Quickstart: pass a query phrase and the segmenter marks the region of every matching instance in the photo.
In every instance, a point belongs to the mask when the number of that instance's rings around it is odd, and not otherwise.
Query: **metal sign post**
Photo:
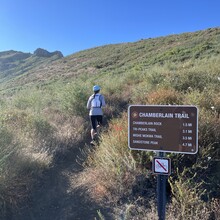
[[[163,174],[159,174],[158,176],[157,174],[157,206],[158,216],[159,220],[165,220],[166,206],[166,188],[167,176]],[[161,157],[164,157],[166,153],[160,152],[157,154]]]

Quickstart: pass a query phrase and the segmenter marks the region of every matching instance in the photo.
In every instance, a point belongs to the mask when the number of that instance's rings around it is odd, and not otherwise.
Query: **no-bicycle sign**
[[[145,150],[165,152],[172,152],[189,154],[193,154],[197,153],[198,149],[198,111],[197,107],[193,106],[183,106],[177,105],[173,106],[167,105],[130,105],[128,111],[128,144],[131,150]]]
[[[153,160],[153,164],[152,162],[153,168],[153,173],[155,174],[159,174],[170,175],[171,171],[171,162],[170,158],[154,157]]]

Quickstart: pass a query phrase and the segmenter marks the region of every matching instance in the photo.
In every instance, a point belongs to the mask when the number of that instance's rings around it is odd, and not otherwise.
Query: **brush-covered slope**
[[[0,53],[0,85],[4,91],[4,89],[10,89],[30,84],[43,84],[60,80],[68,81],[73,78],[82,74],[95,74],[112,72],[123,73],[134,67],[144,69],[156,64],[162,64],[167,61],[172,62],[183,62],[189,60],[201,59],[205,57],[216,56],[220,55],[220,28],[211,28],[209,29],[195,32],[156,38],[151,38],[132,43],[127,43],[103,46],[82,51],[61,59],[56,59],[62,57],[56,54],[50,57],[44,57],[12,51]],[[13,58],[17,56],[21,58],[13,60]],[[11,57],[7,59],[4,57]]]

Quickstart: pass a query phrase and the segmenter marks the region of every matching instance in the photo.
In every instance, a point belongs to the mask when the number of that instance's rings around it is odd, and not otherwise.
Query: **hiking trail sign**
[[[151,151],[168,152],[179,153],[192,154],[196,154],[198,150],[198,110],[196,106],[172,105],[130,105],[128,111],[128,146],[133,150],[142,150]]]

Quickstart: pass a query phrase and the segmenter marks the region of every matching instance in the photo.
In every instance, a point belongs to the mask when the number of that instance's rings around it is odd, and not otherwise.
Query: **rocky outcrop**
[[[34,55],[40,57],[48,57],[46,58],[51,57],[56,55],[58,59],[59,58],[62,58],[63,56],[63,54],[59,51],[52,52],[48,52],[47,50],[40,48],[39,48],[34,51]]]

